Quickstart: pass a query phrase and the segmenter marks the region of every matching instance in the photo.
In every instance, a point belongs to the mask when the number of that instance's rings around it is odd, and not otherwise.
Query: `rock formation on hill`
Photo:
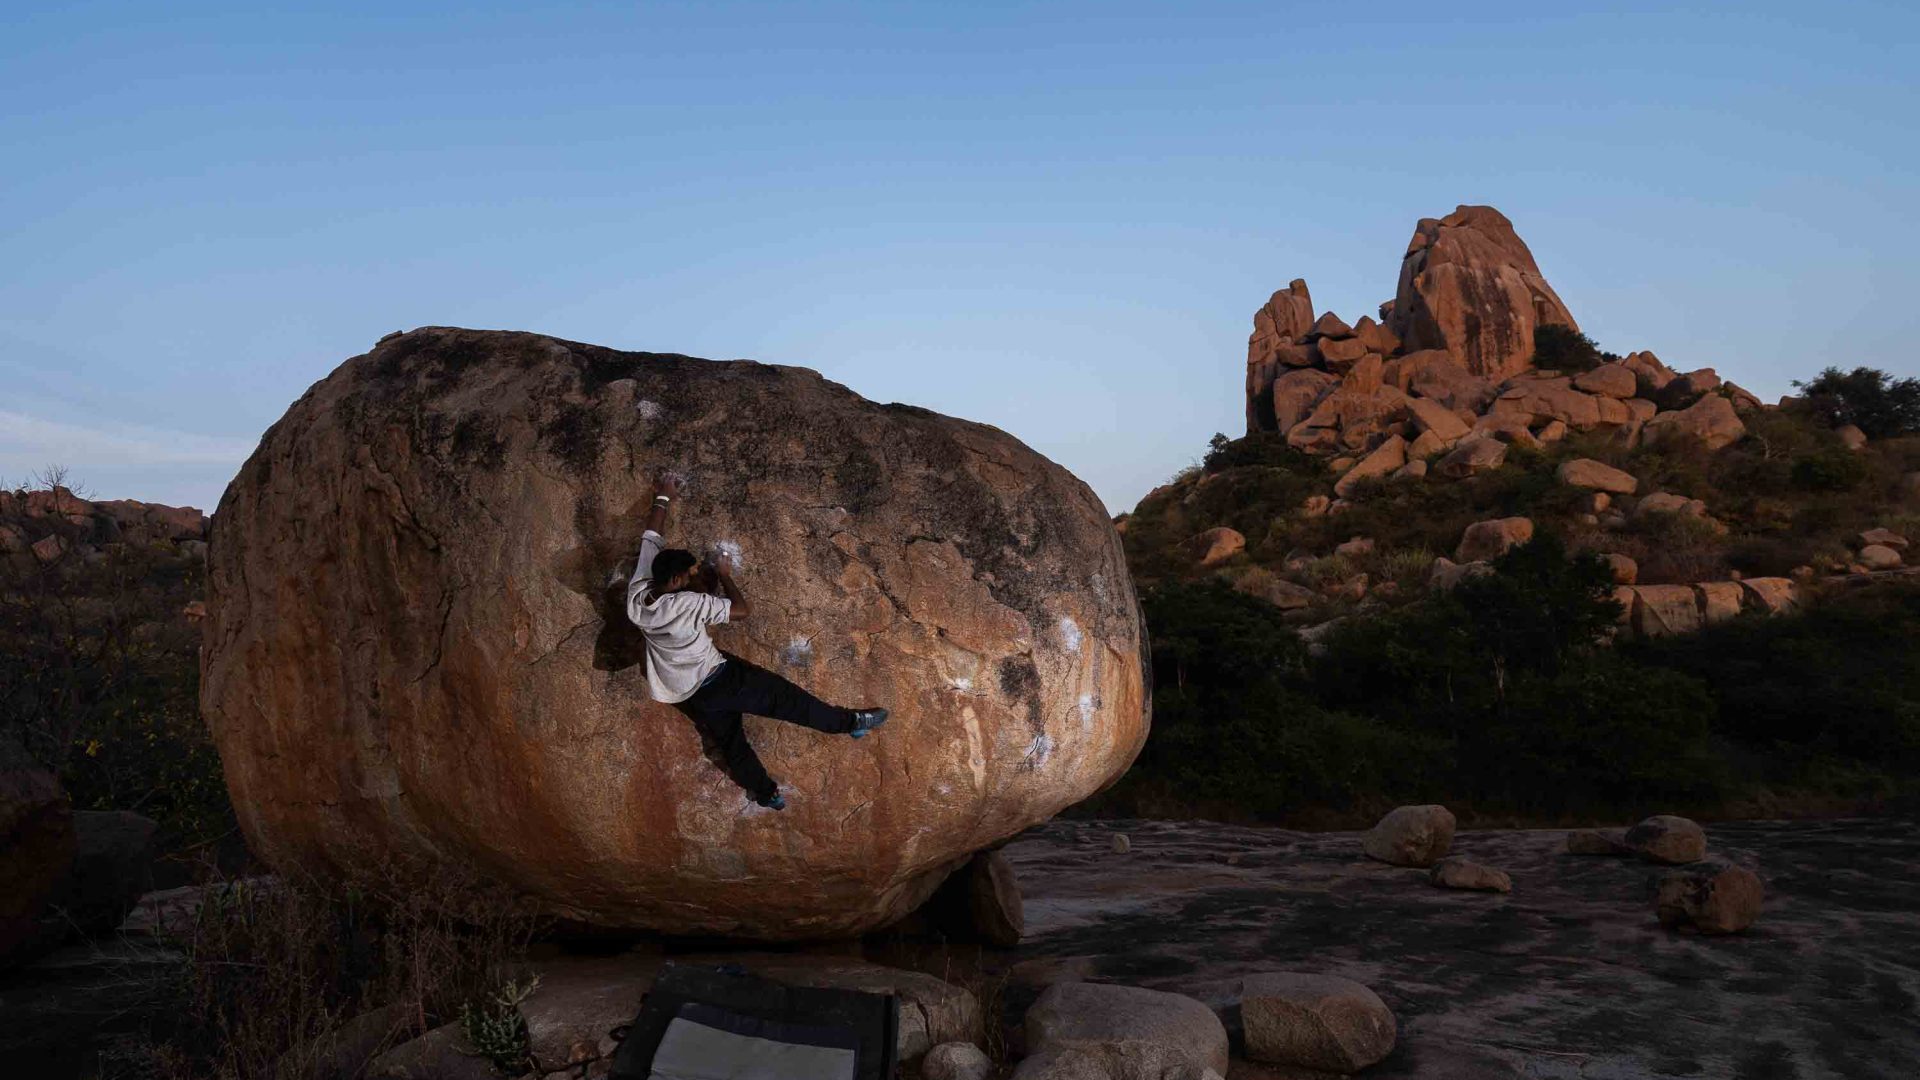
[[[40,490],[0,491],[0,558],[10,558],[29,565],[47,565],[69,558],[98,559],[115,544],[160,545],[189,554],[202,553],[208,522],[200,510],[127,500],[92,502],[63,486],[54,485]]]
[[[391,336],[311,388],[271,430],[229,488],[214,519],[202,699],[251,846],[280,868],[327,872],[380,856],[467,865],[543,899],[556,913],[604,926],[763,939],[825,938],[865,932],[910,912],[969,857],[1102,788],[1129,766],[1147,734],[1141,623],[1118,536],[1088,487],[1000,430],[906,406],[873,404],[805,369],[617,351],[529,334],[430,328]],[[876,735],[857,742],[754,718],[748,732],[792,804],[781,814],[756,808],[706,756],[689,720],[649,700],[637,636],[619,608],[653,473],[666,468],[689,476],[669,542],[738,548],[752,619],[714,629],[720,645],[838,702],[888,704],[894,719]]]
[[[1526,370],[1533,352],[1535,327],[1552,324],[1579,330],[1573,317],[1540,272],[1531,253],[1504,215],[1489,206],[1462,206],[1444,219],[1421,219],[1404,255],[1395,300],[1381,311],[1383,320],[1409,351],[1442,349],[1475,376],[1501,378]]]
[[[1297,279],[1256,311],[1247,357],[1247,431],[1278,431],[1297,449],[1336,459],[1347,490],[1366,478],[1387,476],[1419,461],[1418,471],[1456,478],[1499,466],[1504,450],[1495,443],[1534,446],[1583,430],[1612,430],[1625,445],[1694,439],[1712,450],[1738,440],[1746,432],[1738,413],[1761,405],[1756,397],[1720,380],[1710,368],[1680,376],[1644,351],[1578,373],[1535,368],[1535,331],[1549,325],[1577,335],[1577,322],[1544,278],[1507,218],[1491,207],[1462,206],[1446,218],[1421,220],[1404,259],[1395,299],[1381,306],[1382,322],[1364,316],[1351,325],[1330,311],[1315,317],[1307,283]]]

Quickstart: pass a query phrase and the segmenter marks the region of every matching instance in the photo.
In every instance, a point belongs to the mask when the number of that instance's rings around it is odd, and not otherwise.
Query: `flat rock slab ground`
[[[1018,958],[1089,958],[1052,966],[1088,977],[1186,993],[1221,1008],[1240,1054],[1239,1018],[1231,1008],[1239,977],[1278,968],[1338,974],[1369,985],[1395,1010],[1400,1044],[1367,1078],[1564,1078],[1729,1077],[1751,1080],[1920,1076],[1920,833],[1911,819],[1723,823],[1707,827],[1712,851],[1759,871],[1768,889],[1762,917],[1746,934],[1718,939],[1665,931],[1655,921],[1649,882],[1660,869],[1633,859],[1567,856],[1564,830],[1489,830],[1458,833],[1452,851],[1511,873],[1512,894],[1453,891],[1428,885],[1426,873],[1366,860],[1357,833],[1309,833],[1200,823],[1055,821],[1005,847],[1026,898],[1027,937]],[[1004,1004],[1015,1015],[1038,992],[1015,976]],[[1231,1080],[1252,1080],[1281,1075],[1236,1062]],[[1117,854],[1109,839],[1115,831],[1130,835],[1130,852]]]

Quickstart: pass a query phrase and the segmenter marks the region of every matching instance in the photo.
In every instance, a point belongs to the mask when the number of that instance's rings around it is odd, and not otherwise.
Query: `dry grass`
[[[210,885],[199,908],[165,928],[165,936],[183,955],[176,977],[178,1009],[152,1037],[134,1073],[166,1080],[200,1077],[237,1080],[301,1077],[326,1053],[325,1035],[349,1019],[379,1009],[393,1009],[403,1037],[455,1019],[464,1008],[483,1006],[501,990],[541,923],[523,900],[451,870],[410,874],[390,865],[341,883],[260,879]]]

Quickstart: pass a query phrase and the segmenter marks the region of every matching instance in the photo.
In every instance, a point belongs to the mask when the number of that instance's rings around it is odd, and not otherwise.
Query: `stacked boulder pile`
[[[1385,477],[1462,477],[1499,467],[1511,445],[1537,446],[1579,431],[1606,430],[1626,446],[1695,442],[1714,450],[1746,435],[1741,413],[1764,407],[1757,397],[1721,379],[1711,368],[1681,374],[1649,352],[1637,352],[1574,375],[1535,368],[1535,330],[1553,325],[1577,333],[1578,326],[1505,216],[1489,206],[1462,206],[1446,218],[1421,220],[1404,256],[1395,297],[1379,306],[1379,320],[1364,316],[1351,325],[1333,312],[1315,313],[1307,283],[1297,278],[1256,311],[1247,357],[1246,410],[1248,432],[1277,432],[1297,449],[1329,458],[1341,476],[1335,493],[1349,498],[1363,480]]]

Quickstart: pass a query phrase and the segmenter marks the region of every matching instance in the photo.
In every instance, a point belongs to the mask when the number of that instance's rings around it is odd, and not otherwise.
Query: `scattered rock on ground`
[[[1469,525],[1465,531],[1454,555],[1455,560],[1461,562],[1483,561],[1495,558],[1514,547],[1530,541],[1535,530],[1530,518],[1516,516],[1479,522]]]
[[[1649,446],[1673,445],[1691,440],[1698,442],[1711,452],[1734,443],[1745,437],[1746,429],[1732,403],[1724,397],[1708,393],[1688,408],[1675,411],[1661,412],[1646,422],[1640,433],[1643,443]]]
[[[1479,435],[1466,437],[1432,469],[1439,476],[1461,479],[1499,468],[1504,462],[1507,452],[1507,444],[1493,437]]]
[[[992,1060],[974,1044],[963,1042],[951,1042],[938,1045],[929,1050],[922,1061],[921,1074],[924,1080],[988,1080],[993,1070]]]
[[[1745,595],[1745,602],[1748,607],[1771,615],[1789,613],[1797,608],[1797,593],[1795,581],[1791,578],[1770,577],[1766,578],[1743,578],[1740,583]]]
[[[1631,629],[1639,637],[1656,637],[1696,632],[1702,624],[1697,597],[1692,587],[1687,585],[1638,585],[1631,587],[1634,602],[1629,613]]]
[[[1743,608],[1745,592],[1738,580],[1733,581],[1703,582],[1694,585],[1702,621],[1706,626],[1720,623],[1738,616]]]
[[[1764,887],[1758,875],[1718,856],[1665,872],[1656,883],[1656,914],[1662,925],[1672,928],[1689,927],[1710,935],[1737,933],[1749,927],[1759,915],[1763,901]]]
[[[1861,429],[1851,424],[1846,424],[1835,429],[1835,434],[1847,449],[1856,451],[1864,449],[1868,441],[1867,437]]]
[[[1117,854],[1128,854],[1131,849],[1130,839],[1126,833],[1113,833],[1110,839],[1110,846],[1112,851]]]
[[[1900,567],[1903,562],[1900,552],[1893,547],[1877,544],[1870,544],[1860,549],[1858,557],[1861,564],[1874,571],[1886,570]]]
[[[1430,873],[1430,882],[1437,886],[1465,890],[1488,891],[1510,893],[1512,889],[1510,876],[1504,871],[1478,863],[1461,856],[1448,856],[1435,864]]]
[[[1356,1072],[1380,1061],[1392,1051],[1397,1037],[1397,1023],[1392,1012],[1371,989],[1350,979],[1322,974],[1282,972],[1248,976],[1244,981],[1239,1000],[1249,1059],[1344,1074]]]
[[[1025,1033],[1029,1052],[1037,1055],[1050,1048],[1074,1049],[1105,1044],[1144,1043],[1174,1049],[1196,1064],[1224,1074],[1228,1066],[1228,1035],[1218,1016],[1206,1004],[1182,995],[1128,986],[1087,983],[1059,983],[1047,989],[1025,1015]]]
[[[1637,581],[1638,563],[1630,557],[1619,553],[1607,553],[1599,556],[1608,566],[1614,582],[1618,585],[1632,585]]]
[[[1571,486],[1621,495],[1630,495],[1637,489],[1638,481],[1632,474],[1592,459],[1582,458],[1566,461],[1559,466],[1557,476],[1560,481]]]
[[[1236,530],[1223,526],[1205,530],[1189,541],[1189,549],[1197,563],[1203,567],[1216,566],[1241,553],[1246,547],[1245,537]]]
[[[1621,362],[1600,365],[1575,377],[1572,384],[1576,389],[1586,393],[1618,399],[1632,399],[1638,391],[1638,380],[1633,370]]]
[[[1430,867],[1449,853],[1456,825],[1454,815],[1440,804],[1398,806],[1363,836],[1363,849],[1369,857],[1394,865],[1423,868]]]
[[[1436,557],[1429,572],[1428,587],[1440,591],[1449,591],[1468,578],[1493,572],[1489,563],[1482,561],[1457,563],[1443,556]]]
[[[1674,815],[1655,815],[1630,828],[1624,836],[1624,842],[1645,860],[1667,864],[1683,864],[1695,862],[1706,856],[1707,840],[1703,829],[1692,820]]]
[[[1879,545],[1889,547],[1903,552],[1909,548],[1909,541],[1907,537],[1884,527],[1878,527],[1861,532],[1858,539],[1861,546]]]

